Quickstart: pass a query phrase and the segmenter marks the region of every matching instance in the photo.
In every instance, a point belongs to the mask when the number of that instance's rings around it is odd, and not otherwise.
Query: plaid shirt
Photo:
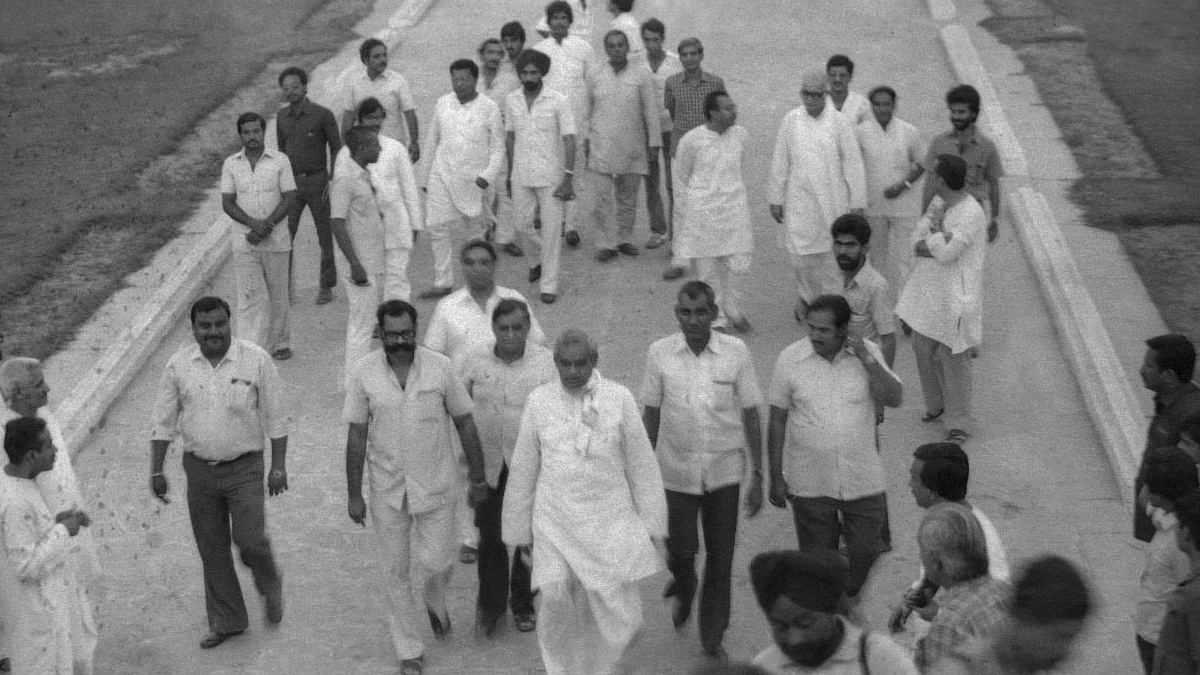
[[[664,104],[672,119],[672,156],[683,134],[707,122],[703,110],[703,103],[706,96],[713,91],[726,90],[722,78],[701,70],[698,83],[685,81],[686,73],[681,72],[668,77],[664,86]]]
[[[929,628],[927,635],[917,643],[914,661],[919,671],[925,672],[939,660],[975,639],[987,639],[1006,617],[1011,591],[1011,585],[985,576],[958,584],[943,591],[938,600],[939,609]]]

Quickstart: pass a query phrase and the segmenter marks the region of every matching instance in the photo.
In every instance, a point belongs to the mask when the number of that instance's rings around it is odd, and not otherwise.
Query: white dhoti
[[[605,675],[612,673],[643,624],[641,600],[636,582],[622,582],[607,588],[586,588],[577,578],[573,577],[543,585],[540,589],[538,634],[539,644],[548,675]]]

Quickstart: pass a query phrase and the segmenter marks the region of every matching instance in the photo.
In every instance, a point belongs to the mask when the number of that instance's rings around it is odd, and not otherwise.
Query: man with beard
[[[488,500],[476,509],[475,523],[479,530],[477,622],[487,637],[492,636],[510,598],[514,622],[520,632],[529,632],[535,628],[533,596],[530,586],[530,570],[519,551],[513,553],[510,583],[508,551],[501,537],[501,512],[521,415],[528,397],[534,389],[555,379],[552,355],[548,349],[527,340],[532,323],[528,306],[520,300],[504,299],[493,310],[491,326],[495,339],[470,347],[458,362],[458,372],[473,400],[489,489]]]
[[[187,481],[187,500],[195,541],[202,561],[209,632],[199,645],[203,649],[213,648],[248,628],[248,618],[229,543],[239,547],[241,561],[251,569],[257,591],[263,596],[267,622],[278,625],[284,615],[281,578],[265,530],[264,497],[264,438],[270,439],[271,464],[266,483],[271,497],[288,490],[286,455],[290,417],[284,399],[283,384],[268,354],[248,340],[231,340],[229,305],[222,299],[212,296],[198,299],[189,311],[195,346],[182,347],[167,363],[153,410],[153,425],[150,485],[155,496],[166,504],[169,485],[162,468],[171,439],[178,439]]]
[[[277,114],[277,146],[290,160],[297,188],[294,206],[288,216],[288,227],[293,242],[297,233],[301,216],[307,206],[315,224],[320,252],[319,289],[315,304],[327,304],[332,298],[332,288],[337,284],[328,196],[330,174],[328,170],[329,162],[337,156],[342,144],[336,120],[330,110],[307,99],[308,73],[300,67],[284,68],[279,77],[279,83],[288,105]],[[293,260],[289,261],[290,279],[294,277]]]
[[[1001,200],[999,182],[1004,173],[995,144],[978,130],[976,125],[981,105],[981,97],[974,87],[964,84],[952,88],[945,96],[953,129],[933,139],[925,156],[924,169],[932,175],[938,156],[947,154],[961,157],[967,165],[966,180],[966,190],[984,208],[987,225],[987,238],[990,243],[998,235],[998,220]],[[921,211],[926,211],[935,194],[933,180],[925,180]]]
[[[835,273],[829,256],[830,244],[826,228],[839,216],[848,212],[862,215],[866,206],[865,179],[861,154],[851,124],[829,103],[826,95],[827,85],[825,72],[813,69],[804,74],[801,84],[802,106],[789,112],[780,124],[771,165],[768,192],[769,207],[772,218],[783,227],[782,238],[791,257],[798,284],[798,296],[794,312],[797,321],[804,321],[807,303],[816,296],[824,278]]]
[[[845,618],[845,565],[836,550],[802,548],[798,550],[761,553],[751,561],[749,572],[756,599],[767,617],[775,644],[759,653],[752,662],[771,675],[782,675],[800,672],[819,674],[874,673],[901,675],[917,673],[907,653],[899,646],[881,634],[866,632]]]
[[[288,229],[277,227],[292,211],[296,187],[291,163],[284,153],[265,149],[264,139],[266,123],[262,116],[253,112],[245,112],[237,118],[237,130],[243,146],[242,150],[226,158],[222,166],[220,184],[223,210],[235,223],[231,229],[233,259],[238,291],[239,335],[267,350],[277,360],[290,359],[289,280],[291,241]]]
[[[713,289],[701,281],[690,281],[680,289],[674,311],[681,332],[656,341],[649,349],[640,397],[646,429],[659,461],[668,507],[668,566],[674,578],[663,595],[674,598],[672,621],[678,629],[689,617],[697,586],[695,558],[699,550],[697,519],[703,523],[706,559],[699,614],[701,644],[706,654],[717,660],[728,660],[721,643],[729,621],[731,576],[741,483],[746,480],[745,505],[748,518],[757,514],[762,503],[761,429],[759,413],[761,394],[747,347],[740,339],[711,330],[718,313]]]
[[[417,345],[417,311],[410,303],[390,299],[377,307],[376,315],[383,348],[369,353],[356,363],[347,390],[342,419],[349,424],[346,446],[348,513],[352,521],[364,526],[368,508],[362,490],[364,464],[369,467],[370,514],[376,536],[389,629],[403,674],[421,673],[424,654],[410,572],[410,558],[422,569],[425,579],[422,598],[434,636],[443,639],[452,631],[446,604],[446,589],[452,571],[453,507],[456,495],[456,432],[469,467],[471,506],[481,505],[488,495],[483,456],[472,415],[473,403],[447,357]]]
[[[893,367],[896,345],[893,311],[888,292],[889,284],[869,261],[868,252],[871,246],[872,229],[865,217],[855,214],[844,214],[836,219],[830,228],[833,244],[833,254],[840,274],[823,279],[818,289],[819,294],[838,294],[846,299],[851,309],[850,332],[860,338],[873,341],[880,346],[886,365]]]
[[[530,283],[540,280],[541,301],[548,304],[556,300],[565,204],[575,200],[573,181],[576,145],[576,128],[569,101],[564,95],[545,86],[543,80],[551,66],[550,58],[538,50],[526,50],[517,58],[517,67],[523,89],[509,93],[506,102],[506,138],[508,165],[508,189],[513,201],[517,234],[522,235],[531,246],[531,254],[537,262],[529,268]],[[533,228],[536,210],[540,209],[543,226],[540,233]]]
[[[878,346],[848,331],[852,310],[841,295],[821,295],[810,304],[806,318],[808,335],[784,349],[778,357],[768,390],[770,409],[768,440],[771,504],[784,509],[790,501],[799,548],[823,548],[836,552],[843,536],[850,561],[845,591],[855,601],[883,547],[882,530],[886,517],[886,484],[875,435],[877,406],[898,407],[902,398],[902,383],[884,362]]]

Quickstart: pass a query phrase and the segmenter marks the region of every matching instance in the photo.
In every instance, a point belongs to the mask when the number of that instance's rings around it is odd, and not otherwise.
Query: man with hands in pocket
[[[445,638],[452,629],[446,606],[446,591],[453,565],[454,505],[458,495],[455,429],[469,466],[469,500],[472,508],[484,503],[489,494],[481,448],[473,418],[473,402],[448,357],[417,344],[417,309],[402,300],[389,300],[377,306],[376,317],[383,345],[356,362],[349,378],[342,418],[349,426],[346,448],[349,517],[364,527],[368,508],[362,489],[364,466],[368,469],[371,517],[378,547],[389,631],[404,673],[422,672],[424,655],[410,568],[410,557],[424,572],[423,602],[435,637]]]
[[[187,500],[193,531],[203,565],[209,632],[199,645],[207,650],[246,630],[249,621],[229,546],[231,541],[239,547],[242,562],[251,569],[257,591],[263,596],[267,621],[275,625],[283,619],[282,581],[265,530],[263,483],[263,452],[268,438],[271,450],[271,470],[266,478],[272,497],[287,490],[286,455],[289,419],[282,384],[270,355],[249,340],[231,340],[229,305],[223,300],[212,296],[200,298],[191,306],[190,317],[196,345],[182,348],[167,362],[154,408],[154,429],[152,438],[151,487],[156,497],[168,504],[168,483],[162,468],[168,446],[176,439],[183,454],[183,466],[187,479]]]
[[[786,348],[778,357],[768,390],[770,409],[767,444],[770,470],[770,503],[782,509],[791,501],[799,548],[838,549],[840,536],[845,538],[850,558],[846,592],[853,605],[882,547],[881,530],[885,516],[885,483],[882,464],[875,440],[875,402],[892,408],[901,404],[902,388],[899,378],[887,366],[879,346],[848,331],[852,311],[844,296],[822,294],[809,303],[805,317],[809,335]]]

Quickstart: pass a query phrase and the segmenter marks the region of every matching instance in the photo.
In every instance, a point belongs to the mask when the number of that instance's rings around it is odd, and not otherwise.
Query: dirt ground
[[[250,89],[238,101],[248,109],[272,111],[278,98],[273,73],[287,63],[313,66],[351,37],[349,29],[369,8],[369,0],[261,0],[252,4],[230,0],[101,0],[85,3],[0,1],[0,116],[0,154],[7,162],[0,176],[0,245],[6,264],[0,268],[0,331],[6,334],[5,352],[43,357],[54,351],[135,270],[172,236],[198,197],[217,179],[221,159],[237,144],[232,124],[237,111],[219,107],[239,90]]]
[[[1200,153],[1200,119],[1188,103],[1200,97],[1200,2],[1186,0],[988,0],[996,16],[983,25],[1018,53],[1052,112],[1084,175],[1072,188],[1072,198],[1086,210],[1088,224],[1116,232],[1171,330],[1200,338],[1200,273],[1195,262],[1200,256]]]

